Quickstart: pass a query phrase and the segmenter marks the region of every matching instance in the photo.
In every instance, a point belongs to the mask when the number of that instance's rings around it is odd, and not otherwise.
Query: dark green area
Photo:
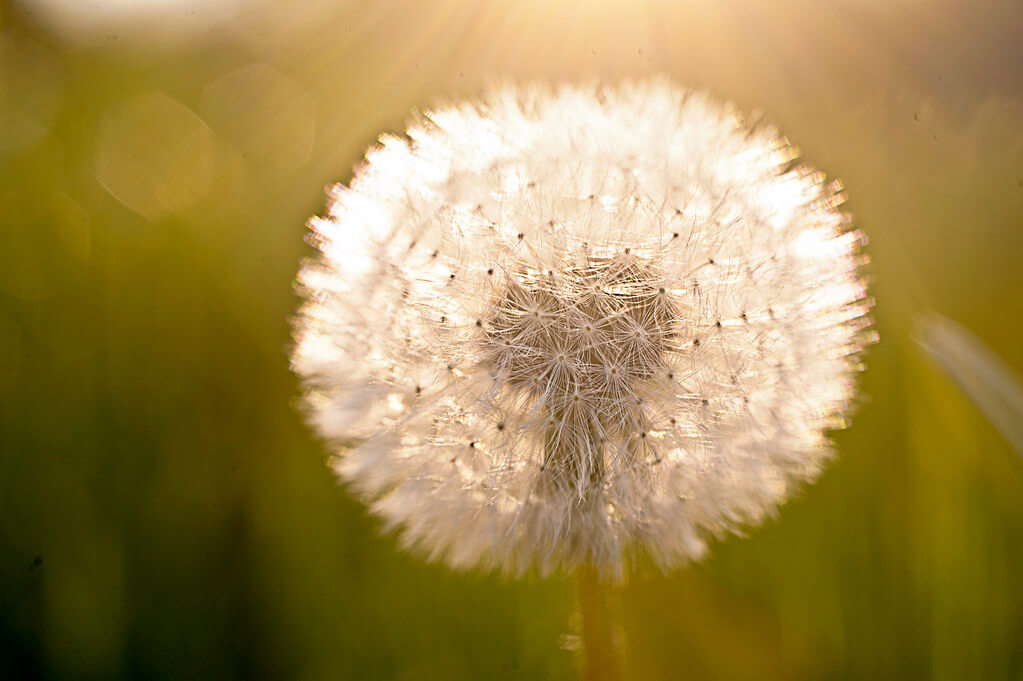
[[[820,481],[784,507],[776,521],[716,547],[708,562],[662,577],[642,567],[617,594],[631,679],[1022,679],[1023,664],[1023,466],[989,424],[921,354],[910,338],[914,313],[933,309],[970,327],[1017,371],[1023,369],[1023,59],[1023,11],[1016,4],[896,1],[668,2],[487,1],[251,3],[232,22],[204,24],[205,3],[180,3],[200,27],[190,41],[123,27],[76,39],[46,23],[29,0],[0,10],[0,679],[554,679],[574,676],[575,658],[562,644],[573,631],[574,585],[569,578],[510,580],[448,571],[405,554],[331,477],[324,450],[292,407],[300,388],[288,369],[289,317],[298,305],[290,286],[306,247],[303,223],[324,207],[323,186],[345,180],[380,131],[399,132],[410,108],[473,94],[492,78],[608,81],[660,72],[767,115],[802,149],[808,162],[843,179],[858,226],[867,234],[879,345],[871,349],[852,428],[836,435],[839,456]]]

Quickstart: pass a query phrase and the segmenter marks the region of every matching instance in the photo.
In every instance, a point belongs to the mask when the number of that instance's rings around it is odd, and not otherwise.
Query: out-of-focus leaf
[[[958,323],[934,313],[928,313],[917,318],[915,340],[955,382],[1003,435],[1019,454],[1023,455],[1023,385],[1008,365],[973,334]]]

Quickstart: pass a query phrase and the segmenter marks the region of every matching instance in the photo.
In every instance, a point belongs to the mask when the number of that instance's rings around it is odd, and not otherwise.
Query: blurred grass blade
[[[1019,454],[1023,455],[1023,385],[1009,366],[968,330],[954,321],[933,313],[925,313],[916,320],[915,340],[955,382],[1011,444]]]

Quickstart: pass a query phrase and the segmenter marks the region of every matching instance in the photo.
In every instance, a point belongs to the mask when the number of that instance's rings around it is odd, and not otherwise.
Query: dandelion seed
[[[310,421],[337,450],[334,467],[408,543],[453,566],[548,571],[591,564],[607,575],[621,575],[631,553],[644,550],[666,569],[704,555],[709,537],[740,531],[774,511],[796,484],[812,480],[831,454],[825,431],[844,426],[869,325],[858,234],[838,210],[841,187],[794,163],[786,142],[764,124],[748,130],[736,113],[703,96],[657,81],[608,88],[499,88],[477,101],[441,107],[412,122],[405,138],[386,136],[370,151],[349,186],[332,189],[328,216],[310,221],[311,238],[321,254],[302,268],[298,286],[307,300],[295,323],[294,369],[304,382]]]

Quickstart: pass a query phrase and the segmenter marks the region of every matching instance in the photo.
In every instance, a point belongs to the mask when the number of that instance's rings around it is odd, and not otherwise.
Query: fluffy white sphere
[[[370,151],[349,186],[334,188],[327,218],[310,221],[312,240],[321,253],[300,272],[299,289],[307,300],[295,322],[294,369],[303,380],[311,423],[336,449],[335,468],[407,542],[456,567],[569,569],[588,561],[607,574],[621,575],[631,549],[645,550],[664,568],[704,555],[707,537],[737,531],[773,511],[794,484],[813,479],[829,456],[826,430],[844,426],[863,344],[871,340],[858,234],[838,210],[839,188],[793,160],[795,152],[768,126],[747,126],[736,113],[697,93],[658,80],[612,87],[500,88],[475,101],[444,107],[415,118],[405,138],[386,136]]]

